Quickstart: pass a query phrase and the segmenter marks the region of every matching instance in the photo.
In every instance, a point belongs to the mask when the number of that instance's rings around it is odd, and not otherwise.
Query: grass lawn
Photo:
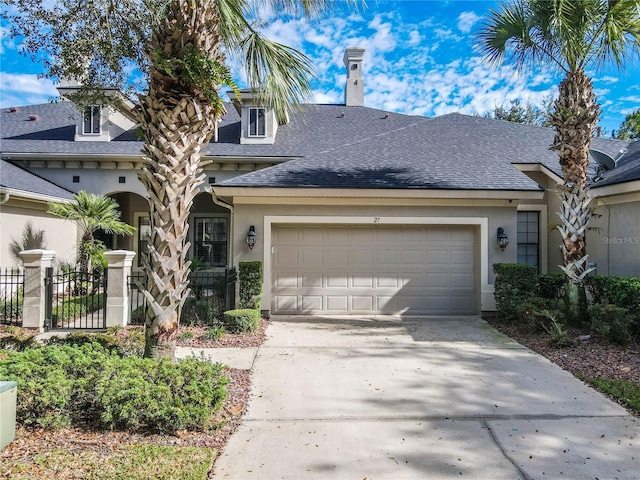
[[[203,447],[190,447],[162,446],[146,444],[114,446],[80,445],[78,449],[71,449],[52,448],[22,459],[2,460],[2,478],[17,479],[53,478],[58,479],[133,480],[162,479],[205,480],[214,458],[215,450]]]

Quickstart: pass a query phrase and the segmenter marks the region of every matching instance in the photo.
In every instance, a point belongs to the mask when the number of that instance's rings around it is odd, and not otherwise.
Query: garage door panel
[[[386,248],[383,248],[376,250],[376,265],[388,265],[397,266],[400,261],[400,253],[397,248],[392,249]]]
[[[344,312],[348,310],[348,295],[327,295],[327,310],[338,313]]]
[[[326,250],[326,261],[323,265],[330,267],[343,267],[348,264],[349,254],[349,250],[346,248],[340,248],[334,247]]]
[[[310,249],[306,248],[299,253],[298,258],[299,260],[298,265],[303,268],[315,268],[319,265],[324,265],[324,255],[322,250]]]
[[[402,265],[422,265],[425,263],[426,253],[424,250],[416,250],[402,249]]]
[[[477,313],[475,229],[467,226],[315,226],[275,226],[273,234],[272,305],[273,312],[282,314],[319,313],[343,314],[347,313],[418,314]]]
[[[298,304],[298,295],[277,295],[275,298],[275,302],[277,311],[299,311]]]
[[[330,227],[326,229],[324,235],[324,245],[349,245],[350,243],[349,229],[344,227]]]
[[[346,288],[350,285],[348,285],[348,280],[349,276],[346,272],[344,273],[329,273],[325,276],[327,280],[326,285],[327,288]]]
[[[365,311],[369,312],[374,310],[374,304],[375,300],[373,295],[355,295],[351,297],[352,306],[351,304],[351,309],[355,311]]]
[[[394,289],[399,287],[398,276],[393,271],[388,273],[380,273],[376,276],[377,280],[377,287],[388,288],[394,288]]]
[[[373,273],[358,272],[353,274],[352,279],[352,286],[356,288],[374,288],[374,277]]]
[[[465,288],[472,289],[474,284],[472,275],[468,273],[451,273],[451,281],[450,286],[454,288]]]
[[[375,255],[373,249],[363,249],[361,250],[353,250],[349,251],[349,265],[366,266],[371,266],[375,265]]]
[[[289,287],[292,288],[296,288],[299,286],[297,274],[292,272],[277,272],[275,275],[275,286],[278,288],[285,288]]]
[[[308,312],[319,311],[323,311],[323,296],[319,295],[302,295],[301,298],[302,310]]]
[[[300,286],[307,288],[312,288],[316,287],[321,289],[323,286],[324,275],[320,272],[308,271],[301,271],[299,277],[301,279]]]

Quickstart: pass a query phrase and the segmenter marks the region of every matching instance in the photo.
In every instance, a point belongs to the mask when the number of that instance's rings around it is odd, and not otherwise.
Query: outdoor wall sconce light
[[[251,225],[248,232],[246,239],[247,244],[251,250],[255,246],[256,240],[255,226]]]
[[[502,227],[497,228],[497,240],[498,244],[502,251],[504,251],[507,246],[509,242],[508,236],[507,235]]]

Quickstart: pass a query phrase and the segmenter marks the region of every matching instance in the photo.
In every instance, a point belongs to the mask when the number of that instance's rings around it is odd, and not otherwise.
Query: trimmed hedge
[[[536,296],[546,299],[559,300],[565,298],[566,288],[566,278],[564,274],[558,273],[554,273],[552,274],[540,274],[537,279]]]
[[[253,332],[257,330],[260,320],[260,311],[256,309],[238,309],[234,310],[230,310],[225,312],[223,316],[223,323],[226,330],[232,333]]]
[[[594,304],[609,304],[628,309],[631,312],[640,312],[640,278],[632,278],[609,276],[593,276],[587,278],[586,283],[589,293],[592,295]]]
[[[519,306],[525,300],[534,296],[536,289],[538,274],[536,268],[530,265],[518,264],[494,264],[493,268],[495,275],[495,297],[497,312],[504,320],[519,320]]]
[[[0,352],[0,380],[15,380],[18,384],[17,420],[23,424],[57,428],[74,424],[96,424],[103,427],[166,432],[172,433],[182,429],[208,429],[212,427],[212,414],[220,409],[226,396],[227,381],[220,364],[199,361],[193,358],[182,360],[175,364],[168,361],[118,356],[118,349],[104,346],[98,343],[85,343],[81,345],[48,346],[28,349],[22,352],[10,351]]]
[[[617,344],[626,345],[631,341],[632,337],[630,329],[633,321],[628,309],[610,304],[594,304],[589,309],[589,316],[591,323],[591,331],[596,334],[604,337]]]
[[[255,309],[260,310],[260,298],[262,293],[263,275],[263,264],[259,261],[251,261],[247,262],[240,262],[238,274],[239,284],[239,309]]]

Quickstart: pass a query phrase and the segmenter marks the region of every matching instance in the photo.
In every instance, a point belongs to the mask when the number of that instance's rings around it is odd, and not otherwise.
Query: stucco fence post
[[[45,272],[46,268],[51,267],[55,255],[55,251],[37,249],[39,250],[27,250],[19,253],[24,265],[24,284],[23,301],[22,324],[23,328],[37,328],[40,332],[44,332],[45,318]]]
[[[135,252],[123,250],[115,250],[104,252],[107,261],[107,285],[106,316],[105,321],[106,327],[119,326],[123,327],[127,325],[131,311],[131,302],[129,296],[128,278],[131,274],[133,258],[135,257]]]

